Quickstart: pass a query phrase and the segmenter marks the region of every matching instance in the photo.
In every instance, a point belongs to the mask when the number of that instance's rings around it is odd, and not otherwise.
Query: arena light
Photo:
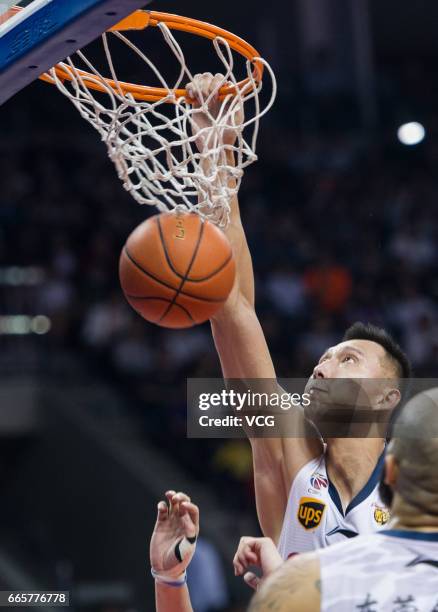
[[[51,322],[49,318],[44,315],[31,316],[25,315],[7,315],[5,316],[0,316],[0,335],[22,335],[35,334],[42,335],[48,333],[51,327]]]
[[[11,266],[7,267],[0,267],[0,285],[22,286],[27,285],[31,286],[41,284],[45,278],[45,274],[43,269],[38,267],[28,267]]]
[[[51,327],[51,323],[50,319],[46,316],[42,315],[38,315],[32,318],[30,327],[32,332],[36,334],[41,335],[45,334],[49,332]]]
[[[423,141],[425,137],[425,128],[421,123],[417,122],[410,122],[400,126],[397,133],[399,141],[404,145],[409,146],[417,145]]]
[[[24,315],[12,315],[8,316],[4,316],[0,317],[0,334],[7,335],[25,335],[30,333],[30,325],[31,317]]]

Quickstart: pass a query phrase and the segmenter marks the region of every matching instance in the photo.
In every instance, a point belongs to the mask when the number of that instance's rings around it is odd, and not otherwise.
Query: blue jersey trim
[[[328,491],[331,498],[341,515],[344,516],[343,508],[339,494],[336,488],[331,481],[327,472],[328,481],[329,479],[329,484]]]
[[[377,533],[380,535],[382,535],[407,539],[438,542],[438,532],[424,532],[408,530],[394,529],[389,530],[382,530]]]
[[[368,481],[353,499],[348,506],[344,515],[340,497],[336,488],[332,482],[331,482],[327,471],[327,475],[329,482],[329,486],[328,490],[331,498],[341,515],[345,516],[369,496],[373,491],[379,482],[383,470],[386,448],[385,448],[381,454],[375,467]]]

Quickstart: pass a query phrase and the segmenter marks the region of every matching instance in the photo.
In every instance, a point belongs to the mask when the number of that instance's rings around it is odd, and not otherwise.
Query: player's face
[[[306,386],[306,392],[310,393],[312,400],[307,413],[311,420],[318,421],[323,415],[327,415],[327,410],[340,409],[347,411],[354,410],[359,406],[373,408],[383,407],[382,403],[384,398],[393,385],[393,380],[387,380],[389,376],[385,365],[385,351],[379,344],[366,340],[349,340],[328,349],[321,357],[312,374]]]
[[[384,362],[385,352],[382,346],[374,342],[367,340],[349,340],[328,349],[321,357],[312,374],[312,378],[372,378],[376,379],[385,377],[385,373]]]

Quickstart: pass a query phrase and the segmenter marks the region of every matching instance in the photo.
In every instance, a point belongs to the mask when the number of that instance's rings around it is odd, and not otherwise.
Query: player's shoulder
[[[385,550],[391,547],[392,538],[385,537],[385,531],[375,533],[360,535],[342,542],[334,544],[326,548],[321,549],[317,551],[321,563],[330,562],[334,559],[339,563],[347,565],[358,560],[368,559],[368,562],[371,557],[380,558]]]
[[[325,472],[326,472],[326,453],[325,449],[320,453],[311,458],[303,465],[301,469],[298,473],[308,471],[312,471],[319,468]]]
[[[292,483],[292,487],[304,482],[304,481],[310,485],[308,486],[312,486],[313,479],[318,484],[318,489],[322,486],[328,486],[328,480],[326,468],[326,461],[325,448],[322,453],[316,455],[304,463],[298,471]]]
[[[309,493],[316,493],[320,491],[321,495],[328,486],[329,482],[326,468],[325,455],[325,448],[322,451],[314,456],[307,459],[298,469],[294,475],[290,480],[289,489],[289,499]]]

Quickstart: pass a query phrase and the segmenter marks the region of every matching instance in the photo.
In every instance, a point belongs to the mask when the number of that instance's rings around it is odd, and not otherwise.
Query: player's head
[[[412,375],[409,360],[400,347],[387,331],[370,324],[357,322],[345,332],[342,342],[327,349],[321,357],[314,369],[306,390],[310,391],[313,387],[314,404],[308,412],[310,418],[315,422],[325,411],[328,404],[354,410],[357,405],[386,411],[390,413],[399,403],[404,381]],[[318,399],[318,389],[324,393]],[[326,386],[329,390],[329,394],[323,392]]]
[[[315,367],[313,373],[313,377],[318,378],[385,378],[392,379],[397,382],[410,377],[411,373],[410,365],[407,357],[400,347],[386,330],[373,325],[356,322],[345,332],[342,342],[326,350]]]
[[[438,387],[416,394],[400,411],[393,426],[393,437],[389,445],[387,453],[384,482],[393,495],[392,506],[393,513],[408,526],[428,526],[436,527],[438,522]]]

